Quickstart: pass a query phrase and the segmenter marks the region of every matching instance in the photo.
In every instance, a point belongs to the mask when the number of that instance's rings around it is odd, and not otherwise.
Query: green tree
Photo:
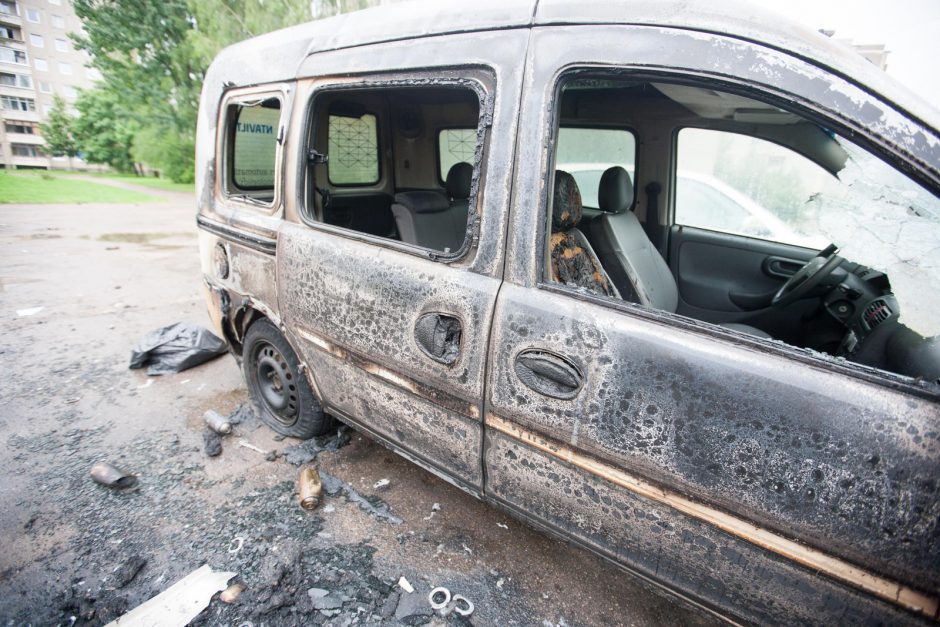
[[[40,126],[45,145],[46,152],[58,157],[65,156],[71,158],[77,155],[78,150],[73,133],[74,118],[66,111],[66,103],[61,96],[55,95],[53,107],[47,117],[47,121]]]
[[[146,129],[161,129],[141,136],[140,143],[156,141],[161,145],[158,150],[148,144],[140,153],[147,156],[147,162],[176,181],[191,181],[193,176],[195,121],[203,69],[190,49],[186,39],[193,26],[185,0],[164,0],[160,2],[140,2],[136,0],[74,0],[73,4],[77,15],[82,19],[85,34],[72,37],[77,47],[91,54],[91,65],[100,71],[104,80],[100,88],[109,92],[136,123],[136,131],[138,135]]]
[[[126,146],[126,131],[133,134],[130,150],[122,159],[112,159],[99,151],[95,157],[120,169],[135,159],[157,169],[175,181],[193,181],[195,127],[202,81],[209,64],[220,49],[235,42],[310,19],[310,0],[163,0],[159,2],[142,2],[138,0],[72,0],[76,13],[83,22],[84,34],[72,37],[77,47],[90,53],[92,66],[101,72],[104,81],[95,90],[101,92],[87,106],[99,113],[112,115],[121,137],[107,137],[100,142],[115,147]],[[348,5],[358,8],[374,4],[375,0],[317,0],[332,12]],[[81,149],[89,154],[98,147],[91,133],[93,124],[90,117],[81,134]]]
[[[123,102],[113,91],[102,86],[82,91],[75,105],[80,115],[74,120],[74,134],[76,141],[85,160],[91,163],[106,164],[121,172],[135,172],[135,162],[131,154],[132,141],[139,128],[134,112],[126,108]]]

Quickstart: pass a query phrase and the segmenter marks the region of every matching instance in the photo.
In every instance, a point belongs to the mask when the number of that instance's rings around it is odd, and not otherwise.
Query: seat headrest
[[[633,183],[629,174],[625,169],[619,166],[614,166],[604,171],[601,177],[598,189],[598,200],[599,208],[605,212],[618,213],[626,212],[632,207],[634,199],[634,190]]]
[[[552,223],[553,231],[565,230],[575,227],[580,222],[582,215],[582,201],[580,191],[574,178],[570,173],[560,170],[556,170],[554,183]]]
[[[465,162],[460,162],[452,166],[447,174],[446,183],[446,190],[448,197],[454,200],[465,200],[470,197],[471,185],[473,173],[473,166]]]
[[[417,191],[403,192],[396,193],[394,197],[394,203],[405,207],[414,213],[419,214],[434,213],[446,210],[450,206],[446,196],[438,191],[424,190],[415,190]]]

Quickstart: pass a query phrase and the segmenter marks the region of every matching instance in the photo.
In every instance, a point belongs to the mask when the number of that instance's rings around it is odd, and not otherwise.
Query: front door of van
[[[523,101],[506,274],[496,307],[489,374],[485,458],[487,496],[520,515],[555,530],[653,580],[658,581],[738,620],[761,623],[904,622],[912,616],[935,616],[940,581],[936,479],[940,475],[939,418],[937,399],[888,375],[883,381],[863,371],[706,324],[596,294],[589,284],[569,287],[550,280],[547,242],[557,116],[598,115],[619,109],[581,97],[578,108],[557,105],[559,87],[570,75],[580,91],[609,89],[608,95],[638,93],[635,83],[649,79],[649,67],[672,68],[712,89],[728,58],[736,60],[736,71],[756,89],[793,89],[792,100],[813,99],[846,115],[885,106],[832,76],[820,89],[818,73],[783,55],[742,41],[649,27],[578,26],[535,28],[525,71],[532,90]],[[852,93],[857,110],[825,99]],[[581,75],[560,71],[581,64],[594,74]],[[766,67],[775,67],[773,86],[767,85]],[[627,69],[644,72],[630,85]]]
[[[515,113],[513,98],[520,86],[512,65],[524,51],[525,33],[507,31],[449,37],[447,47],[426,39],[382,45],[380,54],[369,46],[311,56],[300,75],[341,76],[300,83],[297,101],[313,103],[293,113],[298,128],[307,120],[325,120],[328,113],[332,139],[328,144],[313,137],[306,152],[331,153],[332,163],[300,164],[296,188],[304,190],[297,221],[286,221],[278,239],[278,294],[283,323],[308,366],[326,409],[469,492],[479,494],[482,489],[482,409],[486,355],[493,310],[501,276],[510,170],[500,165],[512,162]],[[407,241],[389,206],[393,196],[405,188],[426,187],[425,196],[444,195],[437,171],[465,158],[473,167],[466,245],[461,250],[442,250]],[[362,212],[347,222],[331,224],[320,191],[333,184],[346,212]],[[450,143],[440,143],[439,128],[467,110],[475,116],[458,124],[467,130]],[[490,50],[489,67],[474,66],[455,73],[470,48]],[[343,76],[361,66],[379,73],[357,77],[354,91]],[[306,146],[308,128],[288,138],[298,146]],[[438,72],[427,68],[429,58],[447,68]],[[422,67],[413,73],[399,68]],[[372,225],[357,231],[356,224]],[[438,158],[452,160],[439,166]]]

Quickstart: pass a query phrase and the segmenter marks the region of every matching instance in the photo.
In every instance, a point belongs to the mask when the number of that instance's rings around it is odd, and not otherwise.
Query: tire
[[[298,358],[287,341],[277,328],[266,319],[261,319],[251,325],[245,338],[242,365],[247,387],[261,419],[267,426],[282,435],[305,439],[326,433],[333,425],[332,418],[323,412],[321,404],[315,397],[305,377],[300,371]]]

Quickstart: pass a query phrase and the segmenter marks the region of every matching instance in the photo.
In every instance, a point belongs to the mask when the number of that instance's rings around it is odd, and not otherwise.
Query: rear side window
[[[603,128],[585,128],[561,127],[559,131],[556,168],[570,173],[574,178],[581,194],[583,207],[598,208],[598,190],[601,177],[605,170],[614,166],[624,167],[633,179],[636,148],[635,136],[629,131],[623,129]]]
[[[439,158],[438,169],[439,180],[444,182],[451,168],[458,163],[473,163],[474,155],[478,141],[476,128],[442,129],[438,134],[438,154]]]
[[[374,114],[366,113],[358,117],[335,115],[329,115],[329,151],[328,174],[330,183],[336,185],[371,185],[377,183],[380,179],[377,118]]]
[[[230,193],[242,193],[248,197],[266,202],[273,201],[275,184],[278,138],[281,107],[279,99],[269,98],[262,101],[230,105],[229,110],[230,165],[228,171],[228,181],[227,188]]]

